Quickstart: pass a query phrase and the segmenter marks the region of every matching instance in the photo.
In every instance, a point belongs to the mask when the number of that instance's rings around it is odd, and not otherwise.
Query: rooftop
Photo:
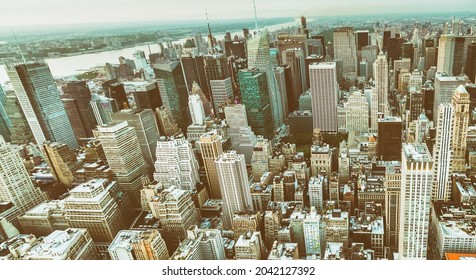
[[[440,202],[436,202],[433,204],[434,214],[438,217],[439,221],[439,226],[440,230],[445,237],[459,237],[466,238],[471,237],[476,239],[476,205],[467,203]]]
[[[46,237],[38,244],[30,249],[25,257],[26,259],[36,258],[43,259],[47,258],[56,259],[66,259],[72,256],[68,256],[68,255],[73,246],[83,234],[87,232],[86,229],[73,229],[72,228],[65,230],[57,230],[52,233]]]
[[[426,145],[427,144],[417,144],[413,143],[409,144],[405,143],[403,145],[403,149],[405,156],[408,161],[423,162],[431,162],[432,160],[431,156]]]

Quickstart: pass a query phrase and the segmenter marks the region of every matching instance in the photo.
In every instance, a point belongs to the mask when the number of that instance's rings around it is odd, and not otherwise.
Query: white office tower
[[[324,177],[320,175],[318,176],[314,176],[310,178],[308,185],[308,190],[310,206],[315,208],[320,213],[323,209],[323,189]]]
[[[356,90],[352,92],[348,98],[347,102],[344,103],[345,115],[345,129],[347,133],[354,131],[356,135],[368,132],[369,124],[369,119],[368,110],[369,106],[365,96],[361,91]]]
[[[9,143],[6,143],[2,136],[0,136],[0,202],[11,202],[18,210],[18,214],[8,220],[11,222],[15,218],[22,215],[27,211],[46,200],[46,198],[39,188],[36,188],[33,184],[23,162],[18,150]]]
[[[306,252],[307,257],[311,257],[315,256],[319,260],[321,255],[321,251],[320,220],[320,215],[317,214],[317,209],[311,206],[311,212],[304,218],[303,223],[303,227],[304,237]]]
[[[437,68],[437,72],[445,72],[449,75],[453,75],[453,66],[455,46],[455,39],[454,34],[442,34],[439,40],[438,51]]]
[[[276,79],[271,60],[269,43],[267,30],[263,30],[257,34],[247,42],[248,68],[250,69],[255,68],[262,72],[266,73],[272,114],[273,118],[273,128],[276,129],[280,128],[283,123],[285,118],[283,110],[281,94]]]
[[[146,78],[153,78],[154,76],[154,72],[151,66],[147,63],[147,59],[144,51],[138,50],[133,54],[134,65],[135,64],[137,70],[139,71],[142,69],[146,75]]]
[[[357,50],[355,36],[352,27],[342,27],[334,30],[333,34],[334,54],[334,59],[341,59],[343,62],[343,76],[353,80],[357,75]]]
[[[195,225],[187,229],[187,238],[180,245],[170,259],[173,260],[225,260],[226,258],[221,232],[217,229],[200,229]]]
[[[141,150],[136,131],[133,127],[129,127],[127,121],[123,122],[99,126],[93,132],[95,136],[101,143],[110,168],[113,172],[114,180],[118,181],[120,189],[125,192],[129,193],[133,206],[138,207],[140,204],[140,191],[142,187],[141,178],[145,177],[147,172],[144,158]]]
[[[468,93],[463,85],[459,85],[454,92],[452,99],[452,104],[454,111],[453,129],[452,146],[452,172],[466,172],[465,164],[465,160],[467,143],[467,133],[469,121],[469,117],[470,97]]]
[[[319,128],[323,132],[337,132],[338,128],[337,114],[338,92],[339,88],[336,76],[336,62],[326,62],[324,63],[312,63],[309,67],[309,71],[311,94],[313,125],[313,129]]]
[[[401,259],[426,259],[427,254],[429,222],[431,203],[431,197],[433,177],[433,161],[426,144],[410,144],[404,143],[402,149],[402,180],[401,197],[400,201],[401,205],[400,225],[399,234],[399,254]]]
[[[433,120],[436,120],[438,116],[438,108],[439,104],[444,103],[451,103],[456,88],[460,85],[466,85],[466,78],[464,77],[449,76],[444,73],[436,73],[435,78],[435,88],[434,99],[433,116]]]
[[[434,170],[432,200],[447,201],[450,199],[451,191],[451,181],[448,179],[451,171],[451,151],[451,146],[453,130],[453,120],[454,110],[451,104],[447,103],[441,103],[439,107],[437,123],[437,130],[436,139],[433,150]]]
[[[198,162],[196,159],[192,146],[185,137],[172,137],[168,138],[162,135],[157,143],[155,169],[154,178],[157,182],[165,184],[175,184],[182,189],[191,191],[195,189],[196,185],[199,181],[198,168]]]
[[[233,214],[237,211],[242,211],[251,210],[252,202],[249,186],[249,182],[244,155],[235,153],[237,152],[232,150],[221,155],[215,162],[217,170],[223,202],[223,227],[230,230],[232,227]]]
[[[111,244],[108,248],[108,252],[112,260],[165,260],[169,259],[169,256],[165,242],[158,230],[152,230],[121,230],[116,236]]]
[[[387,60],[385,55],[381,53],[378,56],[376,61],[374,65],[375,83],[375,87],[376,93],[378,97],[378,111],[384,115],[388,115],[388,100],[389,78],[389,68]]]
[[[226,122],[228,126],[227,133],[230,139],[231,143],[231,149],[238,150],[240,142],[240,129],[248,127],[248,123],[247,118],[246,109],[245,105],[241,104],[229,104],[224,108],[225,114]]]
[[[205,113],[204,109],[203,104],[199,95],[197,94],[191,93],[189,96],[189,102],[188,102],[190,113],[192,120],[192,124],[199,125],[204,125],[205,117]]]
[[[416,121],[415,130],[415,143],[420,143],[418,144],[424,143],[426,138],[429,134],[430,122],[427,116],[422,112]]]
[[[210,88],[213,101],[214,111],[214,112],[216,116],[220,112],[220,108],[223,107],[229,102],[233,99],[233,91],[232,82],[231,78],[225,78],[227,79],[219,80],[210,80]]]
[[[221,136],[217,134],[215,130],[203,134],[200,138],[196,143],[196,144],[200,151],[208,182],[207,187],[208,193],[211,198],[218,199],[222,198],[219,180],[217,171],[217,167],[215,161],[223,152],[221,140]]]

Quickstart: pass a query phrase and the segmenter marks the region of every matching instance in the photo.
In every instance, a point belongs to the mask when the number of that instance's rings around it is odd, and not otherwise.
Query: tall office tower
[[[460,85],[466,84],[466,79],[463,77],[449,76],[443,73],[436,73],[435,82],[435,88],[433,110],[433,120],[437,120],[438,112],[438,106],[442,103],[452,103],[452,98],[455,92],[455,89]]]
[[[449,75],[453,75],[453,66],[455,46],[455,36],[452,34],[442,34],[439,41],[438,49],[437,72],[445,72]]]
[[[6,142],[18,143],[22,143],[34,141],[34,137],[23,112],[17,97],[14,91],[8,91],[2,100],[0,100],[0,110],[2,117],[5,121],[6,127],[10,136],[10,141]]]
[[[402,122],[401,118],[397,117],[386,117],[378,120],[378,138],[377,155],[379,160],[389,161],[400,160],[401,154],[402,132]]]
[[[46,141],[52,141],[66,144],[73,148],[77,148],[78,145],[72,128],[60,98],[60,95],[47,63],[32,63],[13,65],[8,65],[7,74],[8,74],[18,98],[20,104],[38,145],[42,144]]]
[[[420,144],[425,142],[427,137],[427,135],[429,135],[430,122],[428,118],[426,116],[424,112],[422,112],[416,122],[415,129],[415,142]]]
[[[433,175],[433,161],[426,144],[410,144],[404,143],[402,147],[401,192],[400,202],[399,239],[399,253],[401,259],[426,259],[427,253],[429,224]]]
[[[169,256],[165,242],[158,230],[148,230],[144,231],[128,230],[120,230],[108,248],[109,254],[112,260],[168,260]]]
[[[311,207],[313,207],[320,213],[323,209],[323,191],[324,177],[320,175],[318,176],[314,176],[310,178],[308,185],[309,202]]]
[[[410,66],[409,70],[412,71],[415,67],[414,52],[414,44],[411,42],[407,42],[402,44],[402,59],[405,58],[409,58],[410,60]]]
[[[2,135],[3,136],[5,141],[8,142],[12,142],[11,140],[11,136],[10,129],[12,126],[9,117],[6,112],[4,105],[6,102],[6,95],[0,83],[0,135]]]
[[[205,167],[205,171],[207,176],[207,187],[208,193],[211,198],[218,199],[222,198],[219,181],[217,167],[215,162],[220,156],[223,153],[221,141],[221,137],[215,131],[204,133],[196,143],[196,144],[200,151],[202,160]]]
[[[422,91],[421,90],[417,91],[414,91],[410,90],[409,99],[409,111],[410,115],[408,117],[407,122],[410,123],[416,120],[419,118],[421,113],[424,112],[424,95]]]
[[[214,109],[214,113],[217,117],[220,111],[220,108],[226,106],[227,103],[231,103],[233,98],[233,90],[232,79],[228,77],[229,78],[218,80],[210,80],[210,87],[213,103]]]
[[[346,103],[344,103],[345,115],[345,128],[347,132],[355,131],[356,135],[360,133],[367,133],[369,128],[369,119],[368,110],[369,106],[365,95],[360,91],[355,90],[349,96]]]
[[[433,171],[434,169],[433,181],[432,200],[445,201],[449,201],[451,193],[451,184],[449,178],[452,167],[452,144],[454,113],[454,109],[450,103],[441,103],[439,106],[437,124],[436,138],[433,150],[433,156],[434,162]]]
[[[227,132],[229,137],[231,141],[231,149],[238,150],[239,144],[240,133],[240,129],[248,127],[247,109],[245,105],[241,104],[229,104],[224,108],[225,116],[228,127]]]
[[[127,109],[131,108],[125,91],[124,85],[116,80],[118,79],[112,79],[114,80],[109,80],[103,83],[102,86],[104,90],[105,94],[106,97],[111,98],[116,100],[117,106],[119,110]]]
[[[137,109],[150,109],[154,110],[162,105],[160,94],[157,83],[154,80],[153,82],[143,83],[134,86],[134,90],[133,94]]]
[[[401,166],[400,162],[388,162],[385,167],[385,178],[384,182],[385,194],[385,231],[386,235],[385,246],[388,246],[394,252],[398,251],[399,232],[399,228],[401,205],[401,186],[402,188],[401,179]]]
[[[174,251],[187,236],[187,229],[196,224],[200,221],[200,215],[197,208],[195,208],[190,192],[181,189],[177,186],[171,186],[165,189],[164,189],[149,201],[150,209],[153,215],[158,219],[162,226],[162,236],[166,243],[169,253]]]
[[[466,172],[465,161],[467,142],[467,134],[469,119],[469,111],[470,97],[468,93],[463,85],[459,85],[454,92],[452,100],[452,104],[454,111],[453,127],[452,144],[451,143],[452,149],[451,155],[452,161],[452,172]]]
[[[342,27],[334,30],[333,34],[334,52],[334,58],[343,60],[343,76],[352,79],[357,77],[357,49],[355,37],[352,27]]]
[[[140,204],[140,190],[142,186],[141,178],[146,176],[146,168],[145,163],[140,146],[137,135],[133,127],[129,127],[127,121],[124,122],[100,126],[94,131],[95,136],[102,144],[108,163],[114,174],[114,180],[118,181],[120,189],[130,195],[133,206],[137,208]]]
[[[389,114],[388,113],[388,104],[389,74],[388,64],[384,54],[380,54],[377,59],[374,65],[375,87],[376,92],[378,96],[378,108],[379,112],[385,115]]]
[[[180,128],[176,122],[170,110],[163,106],[159,108],[156,108],[156,112],[158,119],[158,123],[160,134],[168,137],[176,135],[183,134],[182,130]]]
[[[45,200],[46,198],[40,190],[34,186],[19,154],[17,149],[4,141],[3,137],[0,135],[0,201],[13,203],[18,210],[18,215],[22,215],[27,211]]]
[[[197,82],[207,97],[209,95],[209,90],[207,80],[205,75],[204,66],[204,61],[202,56],[197,54],[188,54],[183,53],[180,59],[181,65],[184,73],[183,73],[185,85],[189,92],[191,91],[193,82]]]
[[[117,112],[119,108],[115,99],[110,98],[96,94],[92,94],[92,100],[90,101],[90,105],[93,111],[96,121],[98,125],[108,124],[112,122],[112,118],[111,117],[112,113]]]
[[[421,91],[422,89],[423,82],[422,71],[416,69],[412,71],[410,79],[408,86],[408,91]]]
[[[192,124],[197,125],[203,125],[205,121],[205,113],[204,106],[201,99],[200,100],[200,95],[191,93],[189,96],[188,106],[189,108],[192,121]]]
[[[256,145],[253,148],[253,152],[251,162],[253,176],[254,182],[260,182],[261,178],[265,173],[269,171],[268,164],[268,160],[272,153],[271,141],[262,137],[263,136],[258,136]]]
[[[221,192],[224,203],[223,204],[223,224],[224,228],[231,229],[232,227],[232,222],[233,214],[237,211],[241,211],[250,210],[252,206],[252,202],[249,187],[249,183],[244,156],[236,153],[237,152],[232,150],[222,154],[215,162],[217,167],[217,171],[219,179]]]
[[[286,83],[288,81],[286,78],[286,72],[285,67],[279,66],[274,69],[274,71],[275,75],[278,86],[281,93],[281,96],[283,108],[283,112],[285,116],[289,116],[289,110],[288,95],[291,94],[287,92],[287,87],[288,87]]]
[[[63,184],[69,188],[71,187],[74,180],[74,173],[83,166],[82,165],[81,162],[77,160],[76,154],[70,147],[65,144],[45,142],[41,147],[47,163],[51,172],[57,181]]]
[[[357,50],[361,51],[363,47],[370,45],[369,40],[369,30],[359,30],[354,32],[356,41]]]
[[[240,70],[239,75],[240,89],[242,97],[242,101],[246,108],[246,113],[250,125],[254,132],[259,135],[262,135],[269,139],[273,138],[273,127],[268,124],[272,124],[273,112],[271,113],[269,93],[269,83],[265,80],[267,79],[266,74],[255,69],[251,69],[249,70]]]
[[[157,145],[157,141],[159,137],[159,131],[155,115],[153,110],[149,109],[141,110],[130,109],[128,110],[124,110],[112,114],[112,120],[115,122],[122,122],[127,121],[128,126],[134,128],[139,142],[143,158],[145,159],[147,166],[146,166],[150,174],[153,172],[154,163],[156,159],[155,154]]]
[[[476,43],[470,43],[472,44],[468,45],[467,52],[467,57],[465,67],[466,65],[464,73],[468,76],[472,83],[476,83]]]
[[[239,57],[240,58],[246,59],[246,41],[242,39],[244,38],[239,38],[235,37],[233,41],[226,41],[225,44],[225,51],[226,57],[235,56]]]
[[[324,62],[326,63],[313,64],[309,65],[311,90],[311,97],[313,117],[313,129],[319,128],[323,132],[337,132],[337,113],[338,93],[339,87],[336,78],[336,66],[335,62]]]
[[[307,214],[303,221],[304,243],[305,241],[306,257],[316,257],[316,259],[320,259],[321,251],[321,243],[320,220],[320,216],[315,208],[311,206],[311,213]]]
[[[425,50],[425,66],[424,70],[427,71],[433,66],[436,66],[437,64],[437,56],[436,58],[437,53],[437,49],[434,47],[427,47]]]
[[[226,55],[221,53],[222,54],[208,54],[203,56],[203,69],[206,79],[207,85],[207,89],[210,89],[210,84],[212,80],[223,80],[230,77],[229,70],[227,66],[227,59]]]
[[[272,125],[271,129],[278,129],[284,122],[284,115],[282,109],[281,94],[279,91],[279,87],[277,84],[272,65],[269,48],[268,33],[265,29],[248,41],[248,68],[257,68],[261,72],[265,73],[267,81],[269,94],[269,99],[272,115]],[[241,88],[241,81],[240,86]]]
[[[368,45],[370,46],[364,46],[361,50],[361,54],[362,60],[364,60],[367,62],[368,78],[373,77],[371,78],[375,79],[374,70],[374,64],[377,59],[378,55],[378,46]]]
[[[292,96],[294,96],[295,101],[304,91],[306,84],[303,85],[302,81],[305,75],[305,71],[304,58],[302,55],[302,50],[287,49],[282,51],[281,55],[283,64],[290,66],[291,76],[292,90],[293,88]]]
[[[196,185],[199,181],[198,170],[198,163],[196,159],[191,145],[185,137],[176,137],[167,138],[163,136],[157,142],[155,167],[154,180],[160,183],[167,184],[175,184],[185,190],[191,191],[195,190]]]
[[[156,76],[163,105],[170,110],[174,118],[182,130],[185,131],[190,122],[190,118],[188,108],[188,94],[184,78],[182,71],[182,67],[179,61],[173,61],[165,63],[154,64],[154,71]]]
[[[265,256],[265,247],[261,235],[259,231],[252,232],[250,231],[245,233],[239,237],[235,244],[235,260],[262,260]]]
[[[378,127],[378,96],[377,91],[375,87],[366,87],[364,90],[364,94],[366,95],[367,101],[369,105],[369,113],[370,121],[369,132],[373,133],[377,133]]]
[[[77,136],[76,130],[80,128],[84,130],[85,134],[85,137],[92,137],[93,135],[92,131],[97,124],[93,111],[90,105],[91,97],[91,93],[87,84],[86,81],[69,81],[66,85],[62,87],[63,93],[63,98],[69,99],[73,99],[75,108],[79,116],[79,121],[77,122],[77,126],[72,123],[73,129]]]
[[[120,213],[117,203],[107,190],[108,184],[108,180],[104,179],[96,179],[77,186],[69,192],[70,195],[64,200],[65,212],[65,216],[69,226],[77,228],[86,228],[94,242],[103,242],[108,243],[112,242],[117,233],[124,227],[123,218]]]
[[[454,52],[453,63],[452,67],[454,76],[455,75],[460,75],[464,73],[464,68],[466,61],[463,61],[464,50],[465,46],[465,37],[460,36],[456,36],[458,37],[455,37],[454,46]]]
[[[225,249],[220,230],[216,229],[200,229],[196,226],[191,226],[187,231],[187,239],[185,239],[170,258],[172,260],[225,260],[226,258]]]

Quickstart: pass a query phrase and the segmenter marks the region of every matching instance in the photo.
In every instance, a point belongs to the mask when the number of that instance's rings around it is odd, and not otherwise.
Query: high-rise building
[[[447,201],[450,199],[451,191],[449,176],[450,176],[452,159],[452,144],[454,113],[454,109],[450,103],[441,103],[439,106],[437,123],[436,138],[433,150],[433,158],[434,162],[433,171],[434,169],[433,181],[432,200]]]
[[[178,135],[183,133],[181,129],[176,122],[170,110],[163,106],[159,108],[156,108],[156,113],[157,115],[160,134],[168,137]]]
[[[324,177],[322,176],[318,176],[314,177],[311,177],[308,184],[309,202],[311,207],[313,207],[320,213],[323,209],[323,201],[324,181]]]
[[[385,230],[386,236],[385,245],[395,252],[398,251],[399,233],[399,228],[401,208],[401,190],[402,186],[401,181],[401,177],[402,175],[400,162],[391,162],[386,165],[385,170],[385,178],[384,182],[385,196]]]
[[[92,100],[90,101],[90,105],[93,111],[96,121],[98,125],[108,124],[112,122],[112,118],[111,115],[119,110],[119,108],[115,99],[110,98],[96,94],[92,94]]]
[[[336,66],[335,62],[324,62],[326,63],[311,64],[309,67],[310,74],[311,96],[313,119],[313,129],[319,128],[323,132],[337,132],[337,108],[339,87],[336,78]]]
[[[283,108],[283,113],[284,113],[286,117],[289,113],[289,109],[288,96],[293,93],[288,93],[287,90],[287,86],[286,82],[290,80],[286,78],[286,72],[285,67],[279,66],[275,68],[274,67],[274,71],[277,83],[279,87],[280,93],[281,91],[281,96]]]
[[[193,125],[204,125],[205,119],[205,113],[204,106],[201,99],[199,95],[195,94],[190,94],[188,104]]]
[[[252,202],[249,187],[249,182],[244,155],[235,153],[237,152],[232,150],[219,156],[219,158],[215,161],[223,200],[223,224],[224,228],[232,229],[232,222],[233,214],[237,211],[241,211],[250,210],[252,206]]]
[[[94,242],[104,243],[108,243],[112,242],[117,233],[124,227],[124,221],[119,209],[118,205],[107,189],[110,185],[107,179],[96,179],[80,185],[70,190],[68,198],[64,199],[65,217],[70,227],[83,228],[87,229]]]
[[[249,124],[255,133],[259,135],[262,135],[269,139],[273,138],[273,127],[269,125],[272,121],[273,116],[270,105],[269,90],[269,83],[266,82],[267,78],[266,74],[255,69],[249,70],[240,70],[239,75],[240,89],[242,97],[242,101],[245,106]]]
[[[261,237],[261,233],[257,231],[253,232],[250,231],[245,233],[239,237],[235,244],[235,256],[236,260],[261,260],[266,257],[264,254],[265,250],[264,243]]]
[[[224,244],[220,230],[216,229],[200,229],[196,226],[192,226],[187,229],[187,238],[180,245],[171,257],[170,260],[225,260],[226,258]]]
[[[316,256],[317,259],[320,259],[321,253],[321,238],[322,238],[320,230],[321,227],[320,222],[320,215],[316,214],[318,213],[316,208],[312,207],[310,213],[306,215],[303,221],[304,243],[305,241],[306,255],[309,257]]]
[[[261,72],[265,73],[268,85],[269,97],[268,97],[271,109],[272,117],[272,129],[278,129],[284,122],[284,117],[281,95],[279,91],[279,87],[276,80],[271,61],[268,37],[268,33],[266,30],[260,32],[247,42],[248,66],[250,68],[256,68]],[[240,86],[241,88],[241,81]]]
[[[16,93],[24,114],[31,129],[38,145],[42,144],[46,141],[52,141],[69,145],[72,148],[77,148],[78,145],[72,128],[60,97],[60,95],[47,63],[34,63],[9,65],[7,72],[9,76]]]
[[[452,145],[451,143],[452,150],[451,153],[452,164],[451,171],[454,172],[465,172],[466,170],[465,164],[467,143],[467,133],[469,122],[469,114],[470,98],[468,93],[463,85],[459,85],[454,92],[452,99],[452,104],[454,112],[453,117]]]
[[[474,84],[476,81],[476,43],[472,43],[468,45],[467,52],[467,57],[465,65],[465,73]]]
[[[34,141],[34,137],[24,114],[21,108],[20,104],[16,95],[14,91],[7,91],[5,95],[0,85],[0,88],[0,109],[0,116],[5,124],[4,130],[5,130],[2,134],[7,142],[18,143],[24,143]],[[10,139],[5,138],[9,136]]]
[[[18,216],[23,214],[30,209],[44,201],[46,198],[40,190],[34,186],[20,156],[17,149],[9,143],[5,142],[2,136],[0,136],[0,201],[13,203],[18,210]]]
[[[151,109],[144,109],[134,110],[129,109],[128,110],[124,110],[112,114],[112,120],[115,122],[122,122],[127,121],[128,126],[134,128],[141,149],[142,155],[146,162],[146,167],[151,175],[156,158],[155,154],[157,145],[157,141],[159,137],[159,131],[155,115]]]
[[[92,131],[97,124],[92,108],[89,104],[91,100],[91,93],[87,84],[86,81],[70,81],[62,88],[63,92],[63,98],[73,99],[74,108],[71,113],[78,112],[79,118],[76,124],[71,123],[76,136],[79,138],[81,138],[77,136],[84,130],[85,137],[92,137],[93,135]],[[69,112],[65,107],[67,115],[70,116]]]
[[[361,91],[355,90],[350,95],[347,99],[347,102],[344,103],[345,117],[345,128],[346,132],[355,131],[356,135],[360,133],[367,133],[369,128],[369,116],[368,112],[369,106],[365,95]]]
[[[344,250],[347,250],[349,242],[349,213],[340,209],[328,209],[322,217],[324,225],[325,231],[325,239],[327,243],[332,242],[338,242],[343,244]]]
[[[231,78],[228,78],[220,80],[210,80],[210,88],[213,101],[215,116],[220,112],[220,108],[231,102],[233,98],[233,87]]]
[[[450,76],[444,73],[436,73],[435,82],[434,102],[433,107],[433,120],[437,120],[438,112],[438,108],[439,104],[444,103],[452,103],[452,98],[456,88],[460,85],[464,85],[466,82],[465,78],[462,77]]]
[[[375,79],[374,68],[374,64],[377,59],[378,53],[378,46],[369,45],[363,47],[360,52],[361,52],[361,57],[362,61],[366,61],[367,63],[367,78],[371,78]]]
[[[112,260],[165,260],[169,259],[169,256],[165,242],[158,230],[148,230],[144,231],[128,230],[120,230],[108,248],[109,254]]]
[[[404,143],[402,147],[402,181],[401,196],[400,200],[401,206],[399,226],[399,254],[401,259],[426,259],[427,253],[431,199],[433,176],[433,161],[426,144],[408,144]]]
[[[163,136],[157,142],[154,180],[160,183],[167,184],[175,184],[185,190],[191,191],[196,189],[196,185],[199,181],[198,170],[198,163],[191,145],[185,137],[173,137],[167,138]]]
[[[375,88],[378,98],[378,108],[379,112],[385,115],[389,114],[388,113],[388,93],[389,85],[388,64],[385,55],[381,54],[377,58],[376,62],[374,64]]]
[[[159,221],[162,229],[161,234],[165,242],[170,253],[174,251],[187,236],[187,229],[198,223],[200,219],[200,215],[192,200],[190,192],[181,189],[177,186],[173,185],[169,187],[160,189],[158,193],[148,199],[151,212]]]
[[[343,76],[351,79],[357,77],[357,49],[355,37],[352,27],[342,27],[334,30],[333,34],[334,54],[334,58],[343,60]]]
[[[438,51],[437,72],[445,72],[449,75],[453,75],[453,66],[455,47],[455,36],[452,34],[442,34],[439,40]]]
[[[401,156],[402,130],[402,122],[401,118],[397,117],[386,117],[378,119],[378,134],[377,153],[378,159],[386,161],[400,160]]]
[[[226,121],[228,126],[227,133],[230,139],[231,143],[231,148],[235,150],[239,150],[240,136],[240,129],[248,127],[247,109],[244,104],[228,104],[224,109]]]
[[[106,98],[107,97],[113,99],[115,99],[117,104],[118,110],[129,109],[130,105],[125,90],[124,84],[120,83],[117,79],[112,79],[114,80],[109,80],[103,83],[102,86],[104,90]]]
[[[51,143],[47,142],[42,145],[42,150],[51,172],[57,181],[67,186],[68,188],[72,186],[74,179],[74,173],[81,167],[81,163],[77,159],[76,154],[70,147],[65,144]]]
[[[220,187],[218,176],[217,169],[215,162],[223,152],[222,147],[221,141],[221,137],[215,132],[210,132],[202,135],[199,140],[196,144],[200,151],[208,182],[207,186],[209,195],[213,198],[218,199],[222,197]]]
[[[153,66],[163,105],[170,110],[174,118],[182,130],[185,131],[190,122],[190,117],[188,109],[188,92],[186,87],[181,65],[179,61],[173,61],[171,62],[155,64]]]
[[[140,204],[140,190],[142,186],[141,178],[146,175],[146,170],[145,163],[140,146],[137,135],[134,128],[129,126],[125,120],[124,122],[100,126],[94,131],[95,136],[102,144],[103,149],[109,165],[113,172],[114,176],[114,180],[118,180],[120,189],[130,195],[132,203],[137,208]]]
[[[311,176],[326,175],[330,175],[331,171],[332,161],[332,150],[328,144],[324,145],[312,145],[310,149]]]

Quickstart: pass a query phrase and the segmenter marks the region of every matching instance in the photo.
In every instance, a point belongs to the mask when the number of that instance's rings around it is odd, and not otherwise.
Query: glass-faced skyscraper
[[[32,131],[36,142],[40,145],[47,141],[62,143],[66,144],[72,148],[77,148],[78,145],[72,128],[60,97],[60,93],[57,87],[47,64],[42,62],[33,62],[24,64],[8,65],[7,72],[17,96],[23,112]]]

